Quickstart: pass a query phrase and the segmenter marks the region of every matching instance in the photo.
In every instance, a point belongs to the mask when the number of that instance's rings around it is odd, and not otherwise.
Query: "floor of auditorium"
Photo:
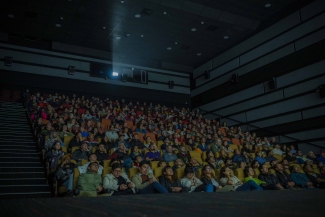
[[[4,200],[0,201],[0,216],[31,216],[36,217],[41,216],[48,217],[89,216],[93,217],[98,216],[107,216],[111,217],[124,216],[148,217],[197,216],[220,216],[227,217],[232,216],[249,217],[254,216],[265,217],[270,216],[275,217],[286,216],[319,216],[324,213],[324,202],[325,190],[297,190],[295,191],[268,191],[213,193],[180,194],[160,195],[142,195],[128,196],[108,197],[86,198],[44,198],[34,199]]]

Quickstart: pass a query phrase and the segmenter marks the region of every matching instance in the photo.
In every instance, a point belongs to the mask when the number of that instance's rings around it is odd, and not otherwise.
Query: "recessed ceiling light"
[[[124,1],[122,0],[121,3],[124,3]]]
[[[14,15],[13,14],[9,14],[8,17],[10,18],[14,18]]]
[[[167,47],[167,50],[171,50],[172,48],[171,47]]]
[[[144,35],[141,35],[141,37],[144,37]]]
[[[140,14],[136,14],[135,16],[136,18],[140,18],[142,16]]]
[[[57,24],[54,26],[58,27],[61,27],[61,24]]]
[[[191,31],[196,31],[196,28],[192,28]]]
[[[204,22],[201,22],[201,24],[204,24]]]
[[[230,37],[228,36],[224,36],[224,39],[228,39]]]
[[[267,3],[269,4],[265,4],[266,9],[267,8],[271,6],[271,4]]]
[[[122,38],[119,36],[117,36],[116,39],[119,40]]]
[[[59,18],[62,20],[65,18],[61,17]]]
[[[103,29],[106,29],[106,27],[103,27]]]
[[[162,13],[166,15],[167,13],[168,12],[164,12]]]
[[[197,56],[201,56],[201,53],[198,53]]]
[[[178,42],[175,42],[175,44],[178,44]]]

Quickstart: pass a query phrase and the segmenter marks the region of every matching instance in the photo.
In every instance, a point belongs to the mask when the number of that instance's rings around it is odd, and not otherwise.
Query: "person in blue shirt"
[[[273,154],[272,150],[267,150],[266,153],[266,158],[265,156],[266,162],[270,162],[278,159],[274,157]]]
[[[176,160],[177,158],[178,157],[174,154],[172,149],[173,149],[171,145],[169,145],[168,147],[167,145],[166,151],[163,156],[163,159],[168,163]]]
[[[264,164],[266,161],[266,159],[262,157],[262,152],[260,151],[259,150],[256,154],[255,160],[257,160],[260,165]]]
[[[241,162],[246,162],[246,158],[245,157],[241,155],[241,153],[239,149],[235,149],[234,152],[234,154],[232,158],[233,163],[237,163],[235,164],[240,165]]]
[[[325,165],[325,152],[322,152],[318,158],[316,159],[324,164],[322,165]]]
[[[292,180],[296,185],[296,186],[304,188],[313,188],[313,182],[311,182],[309,178],[303,173],[302,174],[297,166],[291,166],[290,169],[290,176]]]
[[[201,144],[200,144],[196,147],[199,148],[202,152],[206,151],[207,152],[210,150],[208,144],[206,144],[206,139],[204,138],[201,139]]]

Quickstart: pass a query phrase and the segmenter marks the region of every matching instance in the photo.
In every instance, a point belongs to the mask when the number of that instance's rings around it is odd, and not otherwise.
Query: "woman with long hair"
[[[162,169],[162,176],[159,177],[159,183],[167,189],[169,193],[179,193],[184,192],[186,193],[190,191],[190,188],[186,187],[182,187],[180,180],[175,176],[173,170],[171,166],[167,166]]]
[[[216,179],[216,178],[212,172],[212,167],[211,169],[210,165],[205,165],[202,169],[201,180],[205,186],[206,185],[210,184],[213,185],[213,191],[215,191],[222,188],[222,187],[218,182]]]

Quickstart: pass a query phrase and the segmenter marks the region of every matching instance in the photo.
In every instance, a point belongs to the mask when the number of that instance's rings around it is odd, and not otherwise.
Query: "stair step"
[[[42,192],[24,192],[6,193],[0,193],[0,199],[4,200],[9,199],[26,198],[47,198],[51,197],[51,192],[49,191],[46,191]]]
[[[25,153],[38,154],[38,152],[34,149],[9,149],[1,148],[0,146],[0,151],[3,152],[8,152],[21,153]]]
[[[0,178],[0,185],[39,185],[46,184],[46,179],[44,178],[3,178],[5,179]]]
[[[35,144],[29,145],[11,145],[13,144],[8,145],[4,145],[0,143],[0,150],[5,150],[3,149],[12,150],[18,149],[27,150],[35,150]]]
[[[5,167],[1,166],[1,163],[0,165],[0,173],[13,172],[44,172],[44,168],[39,166],[37,167],[14,167],[10,166]]]
[[[0,156],[0,167],[3,164],[9,165],[9,166],[13,164],[20,163],[23,165],[23,164],[32,163],[39,163],[34,165],[40,166],[40,155],[34,155],[38,157],[14,157],[6,155],[8,156],[5,157]]]
[[[0,185],[0,192],[3,193],[7,193],[24,192],[46,192],[50,191],[50,187],[48,185],[44,184],[39,184],[37,185]]]
[[[0,158],[5,158],[3,157],[12,158],[39,158],[36,156],[39,156],[39,152],[38,154],[35,150],[35,152],[29,152],[19,153],[11,151],[7,152],[0,152]]]
[[[17,167],[41,167],[40,157],[34,158],[28,158],[16,157],[18,158],[12,157],[1,157],[0,160],[0,167],[11,167],[9,166]]]
[[[14,179],[33,178],[45,178],[45,173],[43,172],[13,172],[9,172],[7,173],[0,173],[0,179]]]
[[[1,139],[0,141],[0,145],[17,145],[15,144],[20,145],[20,144],[22,145],[26,144],[30,145],[31,144],[35,144],[35,142],[31,140],[28,141],[24,140],[7,140]]]

